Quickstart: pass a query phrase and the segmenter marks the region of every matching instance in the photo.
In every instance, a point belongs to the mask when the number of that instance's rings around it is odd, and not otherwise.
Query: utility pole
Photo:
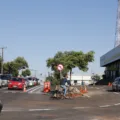
[[[4,57],[4,49],[8,48],[7,47],[4,47],[0,48],[2,51],[2,56],[1,54],[2,59],[1,64],[1,74],[3,74],[3,69]]]

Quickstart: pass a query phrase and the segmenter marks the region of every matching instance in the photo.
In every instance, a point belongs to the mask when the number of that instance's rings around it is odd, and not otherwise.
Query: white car
[[[7,86],[8,84],[8,80],[9,80],[7,76],[5,75],[1,75],[2,85],[3,86]]]
[[[29,82],[29,87],[30,87],[34,86],[34,82],[32,77],[29,77],[27,78]]]

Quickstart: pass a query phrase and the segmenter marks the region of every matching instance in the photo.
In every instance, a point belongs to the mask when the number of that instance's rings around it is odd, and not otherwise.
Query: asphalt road
[[[20,120],[28,120],[26,119],[33,120],[82,120],[120,120],[120,93],[118,92],[112,92],[108,90],[112,89],[105,86],[88,87],[88,92],[85,96],[77,98],[70,100],[49,100],[50,96],[48,95],[43,95],[41,91],[42,91],[43,87],[41,86],[37,86],[35,87],[27,90],[27,92],[12,90],[7,90],[7,88],[1,89],[0,90],[0,98],[3,102],[4,106],[2,113],[0,116],[0,120],[11,120],[15,119]]]

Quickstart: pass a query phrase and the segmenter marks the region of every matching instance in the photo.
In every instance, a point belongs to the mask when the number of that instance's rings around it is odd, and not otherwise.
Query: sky
[[[116,20],[117,10],[117,0],[18,0],[1,0],[0,3],[0,47],[8,47],[4,51],[4,60],[5,62],[13,60],[17,57],[20,56],[24,57],[28,62],[30,69],[38,70],[37,71],[38,76],[41,72],[43,75],[47,75],[48,71],[51,71],[46,66],[46,60],[49,58],[54,56],[57,51],[72,51],[70,50],[87,52],[91,50],[95,51],[95,61],[89,65],[89,71],[84,73],[77,69],[77,68],[73,70],[74,74],[79,75],[90,75],[91,73],[102,74],[105,69],[100,67],[100,56],[101,56],[110,50],[114,47],[115,35]]]

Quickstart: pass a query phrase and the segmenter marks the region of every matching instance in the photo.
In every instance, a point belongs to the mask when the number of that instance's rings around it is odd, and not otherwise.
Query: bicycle
[[[60,100],[67,99],[73,99],[74,98],[73,93],[72,94],[69,90],[69,86],[67,86],[67,90],[66,97],[64,95],[64,89],[60,87],[59,89],[54,91],[55,92],[51,95],[50,99],[55,99],[59,100],[62,99]]]

